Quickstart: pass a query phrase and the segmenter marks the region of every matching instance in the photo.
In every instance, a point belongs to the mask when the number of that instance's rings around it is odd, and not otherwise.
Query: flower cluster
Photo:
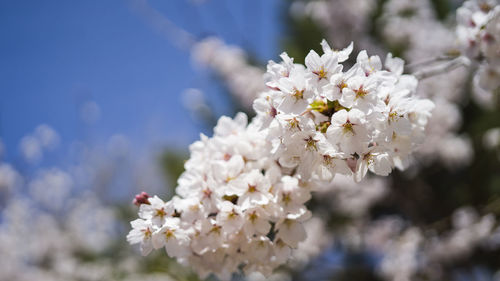
[[[395,48],[402,45],[406,46],[404,53],[404,59],[411,65],[413,70],[419,69],[423,71],[437,69],[450,62],[456,52],[456,33],[438,19],[432,8],[432,3],[427,0],[416,1],[408,0],[389,0],[383,6],[383,12],[381,22],[384,31],[382,36]],[[426,139],[415,154],[421,164],[425,166],[438,161],[444,164],[451,169],[467,165],[473,157],[473,152],[470,141],[467,136],[457,135],[462,122],[462,115],[460,109],[460,103],[464,97],[468,73],[467,69],[463,67],[446,72],[446,80],[439,75],[427,77],[426,79],[419,81],[417,95],[430,99],[435,103],[435,108],[426,128]]]
[[[457,11],[457,35],[462,48],[465,54],[470,58],[480,62],[480,67],[474,78],[474,83],[475,91],[482,91],[488,93],[494,92],[500,90],[500,6],[498,0],[468,0]]]
[[[353,175],[357,181],[361,180],[369,170],[378,175],[388,175],[394,166],[404,169],[410,154],[417,144],[422,141],[426,124],[434,105],[431,101],[413,97],[418,81],[412,75],[402,75],[404,63],[401,59],[388,55],[384,67],[378,55],[369,57],[365,51],[361,51],[357,57],[355,65],[345,72],[341,63],[347,60],[352,50],[352,45],[340,51],[333,51],[324,40],[322,44],[324,54],[320,56],[312,50],[305,59],[306,66],[295,64],[286,54],[282,54],[283,62],[279,64],[270,61],[268,68],[268,72],[272,78],[267,84],[270,90],[262,94],[254,103],[258,122],[269,131],[267,137],[272,146],[271,152],[283,167],[296,170],[302,180],[316,179],[330,181],[336,173]]]
[[[478,58],[481,56],[498,59],[499,57],[498,48],[500,43],[498,39],[498,24],[500,13],[500,8],[497,0],[468,0],[457,11],[457,20],[458,24],[457,29],[457,35],[461,45],[467,55],[472,58]]]
[[[204,136],[190,147],[191,157],[185,164],[185,171],[179,178],[175,196],[169,202],[144,194],[138,195],[133,202],[140,205],[139,218],[131,223],[133,228],[126,239],[133,244],[140,243],[144,256],[154,249],[165,248],[168,255],[176,258],[182,264],[190,264],[202,278],[213,274],[226,281],[241,268],[245,273],[256,272],[269,276],[276,267],[287,262],[293,251],[307,237],[303,222],[312,216],[304,204],[311,198],[311,192],[338,174],[344,174],[361,181],[369,169],[378,175],[388,175],[394,166],[403,168],[412,150],[422,139],[425,125],[433,107],[432,102],[413,97],[417,81],[413,76],[403,74],[403,61],[388,55],[384,68],[377,56],[369,57],[364,50],[358,55],[356,64],[344,73],[342,63],[347,60],[352,50],[352,45],[341,51],[334,51],[323,41],[323,56],[311,51],[306,59],[306,66],[295,64],[286,54],[282,54],[283,63],[268,63],[268,89],[253,103],[257,115],[249,125],[245,114],[240,113],[233,119],[226,117],[219,119],[212,138]]]
[[[182,263],[190,263],[203,278],[212,272],[222,279],[229,279],[242,263],[245,271],[270,274],[275,267],[285,262],[290,255],[291,248],[296,248],[299,242],[306,238],[305,230],[301,223],[311,215],[303,204],[310,199],[310,189],[295,177],[283,175],[279,166],[269,155],[264,133],[251,123],[247,128],[246,116],[241,113],[233,120],[226,117],[221,118],[214,130],[214,135],[211,139],[204,136],[190,147],[191,157],[185,164],[186,171],[180,178],[176,196],[166,203],[157,197],[150,197],[145,204],[141,204],[139,214],[140,218],[132,222],[133,229],[127,239],[132,243],[141,243],[143,254],[147,254],[153,249],[165,248],[169,256],[176,257]]]
[[[346,228],[345,243],[350,247],[361,249],[362,247],[380,257],[380,263],[377,267],[377,273],[386,280],[413,280],[417,274],[429,280],[442,280],[443,269],[453,261],[462,259],[473,254],[475,249],[482,249],[495,250],[499,248],[499,238],[500,228],[493,214],[486,214],[482,216],[473,208],[465,206],[455,210],[450,218],[451,229],[444,232],[440,232],[432,227],[426,228],[417,227],[398,216],[388,216]]]
[[[416,44],[429,46],[442,45],[443,41],[446,42],[449,37],[439,38],[442,39],[436,42],[434,41],[425,43],[418,41],[422,35],[422,33],[429,33],[428,28],[436,28],[439,30],[439,23],[434,22],[434,11],[430,2],[424,0],[420,1],[404,0],[388,0],[383,6],[383,13],[379,20],[382,25],[381,31],[384,38],[390,45],[407,44],[408,48],[404,51],[411,51],[407,49],[413,49]],[[436,29],[432,29],[431,33],[436,31]]]

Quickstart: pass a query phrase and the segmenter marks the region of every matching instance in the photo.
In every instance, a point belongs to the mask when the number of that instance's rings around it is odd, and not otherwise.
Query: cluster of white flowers
[[[404,46],[404,57],[410,64],[417,65],[426,61],[431,62],[432,58],[436,58],[436,64],[428,69],[442,69],[443,65],[447,65],[457,52],[457,41],[455,32],[436,17],[431,1],[424,0],[417,1],[407,0],[388,0],[383,6],[383,12],[377,23],[384,41],[394,48],[399,49]],[[425,142],[417,154],[418,158],[428,163],[438,160],[444,163],[449,169],[467,165],[473,156],[473,151],[467,136],[458,136],[457,132],[460,127],[462,120],[459,108],[464,96],[468,73],[467,68],[461,68],[446,73],[446,80],[438,75],[427,78],[419,83],[417,95],[431,99],[435,104],[434,114],[429,121]],[[374,53],[383,53],[382,47],[371,40],[369,15],[374,12],[375,1],[367,0],[345,1],[331,0],[305,2],[296,0],[291,7],[291,14],[296,17],[303,16],[308,16],[325,29],[328,37],[336,45],[340,45],[354,38],[359,46]],[[474,98],[482,104],[490,106],[495,105],[491,101],[492,94],[476,90]],[[459,65],[462,61],[455,61],[453,65]],[[460,154],[449,152],[460,150]]]
[[[383,7],[383,13],[380,19],[383,28],[381,31],[385,40],[392,45],[408,45],[411,49],[415,44],[419,44],[418,39],[420,33],[426,32],[426,28],[435,28],[434,13],[432,6],[432,4],[428,1],[394,0],[388,0]],[[420,42],[420,44],[430,46],[437,44],[442,44],[442,41],[436,42],[433,41],[426,44],[424,42]]]
[[[190,264],[203,278],[212,273],[226,281],[241,268],[246,272],[259,272],[268,277],[277,266],[287,263],[293,249],[307,237],[303,224],[311,215],[304,204],[311,198],[311,192],[321,185],[332,180],[337,173],[347,175],[359,181],[365,176],[368,170],[380,175],[388,175],[394,166],[403,169],[411,152],[423,139],[425,126],[433,106],[431,101],[412,97],[418,82],[412,75],[402,75],[404,61],[388,55],[384,67],[378,56],[369,57],[365,51],[360,52],[355,65],[344,73],[342,63],[347,60],[352,50],[352,45],[341,51],[334,51],[323,41],[323,56],[311,51],[306,58],[306,66],[293,63],[286,53],[282,53],[283,62],[277,63],[270,61],[268,65],[268,90],[253,102],[257,115],[249,125],[246,116],[240,112],[234,119],[222,116],[214,130],[212,139],[202,135],[201,140],[190,145],[191,157],[185,164],[185,171],[178,180],[177,195],[167,202],[143,193],[133,201],[140,206],[138,219],[131,223],[133,228],[127,237],[130,244],[140,243],[144,256],[154,249],[165,248],[169,256],[174,257],[182,264]]]
[[[457,11],[457,35],[462,48],[466,55],[474,59],[481,59],[481,57],[494,60],[499,60],[499,37],[498,28],[500,12],[499,2],[496,0],[467,0]]]
[[[415,67],[410,68],[414,71],[416,66],[432,70],[441,68],[443,64],[448,64],[456,50],[456,38],[454,31],[439,21],[432,8],[432,2],[425,0],[418,1],[404,0],[389,0],[384,5],[384,9],[381,21],[384,39],[394,46],[406,46],[404,54],[405,59]],[[474,155],[469,139],[465,136],[456,135],[462,123],[460,104],[464,97],[468,72],[465,67],[438,75],[432,76],[420,81],[417,91],[417,95],[431,99],[436,106],[426,130],[426,138],[416,155],[425,165],[438,160],[450,168],[454,168],[466,165]]]
[[[314,179],[330,181],[335,174],[353,174],[356,180],[361,180],[369,170],[378,175],[388,175],[394,166],[404,169],[413,150],[423,139],[425,126],[434,106],[431,101],[413,97],[418,81],[412,75],[403,75],[404,62],[400,59],[388,54],[384,67],[378,55],[369,57],[365,51],[361,51],[357,57],[356,64],[344,73],[342,62],[347,60],[352,50],[352,45],[340,51],[332,50],[324,40],[322,44],[324,54],[320,56],[312,50],[306,57],[306,66],[295,64],[286,54],[282,54],[283,62],[279,64],[272,62],[267,66],[272,78],[267,84],[270,90],[262,94],[254,103],[258,122],[268,130],[267,138],[272,146],[271,152],[283,168],[295,169],[303,180]]]
[[[414,273],[415,269],[416,260],[414,256],[416,247],[414,245],[419,243],[420,237],[417,230],[413,228],[405,229],[406,226],[403,220],[395,216],[387,216],[373,221],[367,220],[361,220],[346,226],[341,230],[340,237],[342,243],[352,249],[373,253],[380,257],[375,269],[378,274],[386,280],[409,280],[408,277]]]
[[[500,4],[497,0],[468,0],[457,11],[457,34],[463,53],[474,61],[480,63],[479,68],[474,77],[474,90],[477,96],[482,97],[484,104],[491,104],[491,100],[497,100],[500,89]]]
[[[303,204],[310,199],[310,189],[295,177],[283,175],[280,167],[269,155],[264,132],[252,123],[247,127],[246,116],[240,112],[234,120],[226,117],[221,118],[214,130],[213,138],[204,137],[190,146],[191,157],[185,164],[186,170],[180,178],[176,196],[166,203],[157,197],[148,198],[146,204],[141,204],[139,212],[140,218],[132,222],[133,229],[127,239],[132,243],[141,243],[143,254],[148,254],[152,249],[165,248],[169,256],[177,257],[180,262],[191,264],[203,278],[212,272],[226,281],[238,269],[239,264],[245,264],[244,270],[248,272],[260,272],[268,276],[275,267],[286,262],[290,254],[291,248],[296,248],[299,242],[306,238],[306,232],[301,223],[311,215]]]
[[[471,207],[463,207],[456,210],[452,215],[451,219],[452,229],[440,234],[432,227],[424,228],[413,226],[408,222],[397,216],[387,216],[374,221],[367,221],[345,227],[342,238],[346,244],[353,248],[367,250],[380,257],[380,261],[376,267],[377,273],[386,280],[396,281],[403,280],[413,280],[416,274],[424,276],[429,280],[442,280],[443,266],[453,261],[461,259],[470,255],[478,248],[492,251],[500,246],[500,229],[493,214],[480,215]]]
[[[437,236],[432,239],[427,240],[426,251],[428,258],[430,262],[437,262],[445,260],[454,260],[469,255],[474,249],[490,239],[493,233],[496,222],[494,214],[488,214],[481,217],[472,207],[465,206],[458,209],[454,212],[451,219],[453,228],[447,233],[438,237]],[[496,247],[491,247],[491,249],[499,247],[496,244]]]
[[[50,281],[85,280],[89,281],[108,280],[116,280],[117,276],[125,276],[133,274],[128,280],[147,280],[149,273],[139,273],[142,260],[134,255],[121,255],[111,258],[107,252],[123,234],[119,230],[120,219],[115,212],[115,207],[104,203],[110,193],[114,177],[122,180],[127,176],[133,177],[129,181],[134,188],[136,183],[153,188],[154,177],[148,170],[153,168],[153,162],[149,166],[139,162],[137,158],[127,160],[124,156],[126,139],[122,136],[115,135],[110,138],[105,148],[76,141],[70,145],[71,164],[64,167],[42,167],[27,171],[13,163],[0,159],[0,281],[14,280],[25,281],[31,280]],[[40,125],[29,137],[33,137],[44,148],[51,148],[50,144],[54,144],[58,134],[46,125]],[[175,280],[166,273],[160,273],[157,280]],[[121,190],[127,189],[123,182],[119,182]],[[114,197],[118,189],[113,189]]]
[[[78,257],[78,253],[84,251],[89,254],[98,254],[110,246],[113,241],[113,229],[117,219],[109,208],[99,203],[99,199],[95,196],[89,196],[82,198],[74,198],[66,197],[65,199],[72,202],[73,207],[64,209],[64,217],[58,217],[52,211],[48,212],[38,208],[37,201],[26,198],[10,197],[1,212],[2,220],[0,231],[0,257],[2,261],[0,265],[0,280],[55,280],[106,280],[111,278],[114,268],[101,260],[97,262],[83,261]],[[89,224],[83,220],[74,220],[84,218],[88,219],[93,218],[93,223]],[[83,216],[74,217],[79,208]],[[81,210],[81,205],[86,205],[89,207]],[[92,238],[99,238],[95,240],[88,241]],[[51,186],[45,186],[49,191]]]
[[[56,168],[36,172],[36,177],[32,180],[18,172],[8,164],[0,162],[0,185],[5,184],[13,185],[9,194],[2,194],[2,201],[0,231],[0,280],[101,280],[111,278],[113,268],[106,264],[100,263],[82,262],[78,256],[78,252],[85,251],[90,254],[100,253],[112,244],[116,223],[116,217],[110,208],[101,204],[99,198],[89,191],[87,196],[75,196],[69,193],[72,186],[72,175],[62,170]],[[31,196],[19,196],[20,191],[28,187]]]

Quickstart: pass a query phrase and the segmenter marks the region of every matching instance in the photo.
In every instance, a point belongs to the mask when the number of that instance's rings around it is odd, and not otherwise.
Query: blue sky
[[[18,145],[21,138],[32,131],[38,124],[45,123],[54,128],[61,136],[62,149],[74,140],[99,143],[113,134],[122,134],[128,136],[136,148],[157,143],[184,146],[197,139],[202,127],[193,122],[182,106],[179,95],[184,89],[193,87],[205,90],[211,102],[216,105],[220,113],[229,112],[218,84],[210,75],[193,68],[188,51],[178,49],[172,41],[152,26],[145,17],[134,8],[137,0],[36,1],[18,0],[1,0],[0,5],[0,118],[0,137],[7,147],[7,159],[19,158]],[[232,1],[226,0],[209,0],[197,5],[188,0],[150,0],[149,5],[170,20],[199,38],[209,35],[218,35],[228,42],[242,46],[250,50],[263,62],[276,58],[279,53],[280,19],[282,4],[279,0]],[[101,113],[99,121],[92,125],[87,125],[79,118],[79,108],[87,101],[94,101],[99,105]]]

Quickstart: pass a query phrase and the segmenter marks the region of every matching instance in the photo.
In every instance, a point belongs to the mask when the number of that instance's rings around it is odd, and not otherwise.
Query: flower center
[[[324,70],[324,66],[321,66],[320,70],[318,71],[312,72],[318,76],[318,80],[325,79],[326,79],[327,71]]]
[[[255,223],[255,220],[257,220],[258,216],[256,213],[256,211],[255,211],[249,214],[249,220],[253,223]]]
[[[342,125],[343,129],[343,134],[347,134],[348,133],[353,135],[355,134],[353,128],[353,124],[348,121],[346,123]]]
[[[317,151],[317,149],[316,142],[318,141],[314,140],[311,136],[308,138],[303,140],[306,142],[306,149],[310,151]]]
[[[165,208],[160,208],[162,209],[156,209],[156,215],[154,215],[162,218],[167,215],[164,209]]]
[[[284,193],[283,196],[282,202],[283,201],[285,205],[287,205],[291,202],[291,198],[290,193]]]
[[[292,95],[297,101],[301,99],[303,99],[303,95],[304,91],[302,88],[302,90],[294,89],[294,93]]]
[[[356,98],[364,98],[368,93],[367,91],[363,89],[363,86],[360,86],[358,90],[355,90],[356,96]]]
[[[165,233],[165,236],[167,241],[172,238],[175,238],[174,232],[176,231],[174,230],[169,229],[169,231],[168,229]]]
[[[252,185],[248,184],[248,192],[251,193],[256,192],[256,185]]]

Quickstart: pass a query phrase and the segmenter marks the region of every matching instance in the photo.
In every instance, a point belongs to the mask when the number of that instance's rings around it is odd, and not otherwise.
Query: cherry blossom
[[[286,263],[307,235],[305,224],[312,216],[305,204],[311,199],[311,193],[340,174],[360,182],[369,171],[379,175],[388,175],[394,167],[405,168],[403,164],[422,140],[422,136],[433,106],[431,101],[415,97],[416,80],[413,76],[402,74],[403,61],[388,54],[385,69],[379,57],[369,55],[363,50],[357,57],[356,64],[345,72],[341,63],[346,61],[353,49],[353,44],[340,51],[333,50],[323,41],[323,55],[312,51],[306,57],[306,65],[295,64],[286,53],[281,54],[282,62],[269,62],[267,77],[269,90],[261,93],[253,103],[257,116],[250,122],[245,114],[239,113],[234,119],[221,116],[211,138],[201,134],[201,139],[190,146],[191,157],[185,164],[185,171],[179,178],[175,196],[168,203],[155,196],[137,195],[135,202],[139,204],[139,219],[134,221],[128,239],[131,244],[140,244],[144,255],[153,249],[165,248],[168,255],[177,258],[180,263],[191,265],[202,278],[212,273],[223,280],[229,280],[234,272],[241,270],[246,274],[258,272],[269,277],[275,268]]]

